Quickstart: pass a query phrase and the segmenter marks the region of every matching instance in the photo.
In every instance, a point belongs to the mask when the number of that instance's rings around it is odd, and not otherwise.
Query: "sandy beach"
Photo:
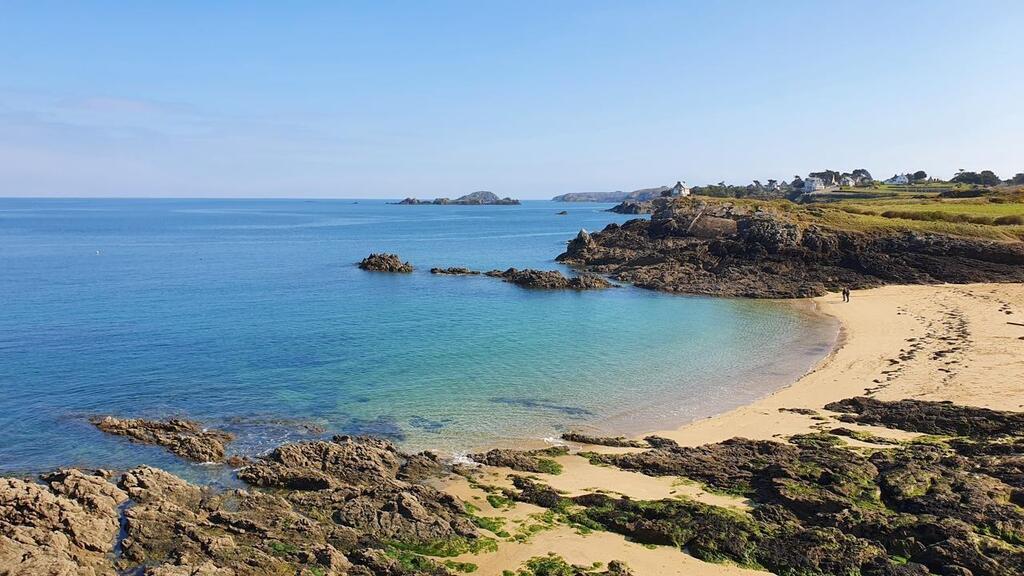
[[[835,350],[813,371],[796,382],[753,404],[657,434],[686,445],[700,445],[738,437],[783,440],[791,435],[838,426],[836,415],[822,409],[826,403],[864,394],[882,400],[913,399],[950,401],[960,404],[1020,412],[1024,404],[1024,284],[971,284],[927,286],[892,286],[854,292],[848,304],[836,293],[813,300],[822,312],[838,318],[844,329]],[[729,565],[705,563],[669,547],[647,548],[610,533],[580,534],[566,526],[541,527],[542,508],[520,503],[511,508],[489,506],[483,486],[509,486],[508,469],[487,468],[471,483],[461,479],[449,482],[445,489],[481,508],[480,515],[506,518],[506,531],[532,533],[522,541],[502,543],[497,553],[461,558],[479,565],[478,574],[489,575],[516,568],[529,558],[555,552],[570,562],[583,565],[614,560],[626,561],[637,575],[752,574],[761,573]],[[560,475],[536,474],[542,481],[570,495],[603,490],[642,499],[684,496],[715,505],[743,509],[750,505],[743,499],[705,491],[700,485],[666,477],[651,477],[628,471],[596,466],[573,454],[557,458],[564,468]],[[841,423],[846,427],[901,440],[916,435],[886,428]],[[585,446],[585,450],[604,452],[631,449]],[[843,439],[858,446],[859,440]]]

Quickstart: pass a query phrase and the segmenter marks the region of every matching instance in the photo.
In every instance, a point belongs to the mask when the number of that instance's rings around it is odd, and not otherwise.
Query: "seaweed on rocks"
[[[588,454],[592,461],[655,476],[678,476],[701,481],[711,488],[749,497],[755,506],[749,514],[679,498],[648,501],[591,493],[569,498],[534,480],[516,481],[512,497],[565,512],[572,521],[624,534],[642,543],[676,546],[705,560],[726,560],[784,575],[862,574],[867,575],[985,574],[1007,576],[1024,573],[1024,493],[1024,440],[1016,424],[1020,414],[921,401],[881,402],[850,399],[828,409],[857,407],[859,415],[870,414],[872,422],[905,429],[965,435],[940,442],[907,442],[866,451],[850,448],[836,435],[825,433],[800,434],[785,442],[734,439],[698,447],[684,447],[666,439],[648,438],[651,449],[628,454]]]
[[[1024,413],[1008,412],[968,406],[959,406],[952,403],[916,400],[903,400],[892,402],[885,402],[866,397],[855,397],[827,404],[825,409],[844,414],[840,419],[844,421],[885,426],[909,431],[933,434],[984,437],[1003,435],[1024,436]]]

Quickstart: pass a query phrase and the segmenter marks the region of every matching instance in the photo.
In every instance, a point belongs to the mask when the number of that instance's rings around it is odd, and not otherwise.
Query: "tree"
[[[926,172],[922,170],[919,170],[913,173],[912,178],[915,182],[920,181],[926,180],[928,176]]]
[[[1024,185],[1024,172],[1020,172],[1022,173],[1018,173],[1013,177],[1005,182],[1012,185]]]
[[[813,172],[809,174],[809,177],[813,177],[820,178],[827,185],[837,184],[841,176],[839,172],[832,170],[826,170],[819,172]]]
[[[872,181],[873,179],[870,173],[866,169],[861,168],[853,170],[851,176],[856,180],[861,181],[865,180],[868,181]]]
[[[995,173],[990,170],[984,170],[979,173],[961,170],[950,180],[957,183],[986,186],[996,186],[1002,182]]]

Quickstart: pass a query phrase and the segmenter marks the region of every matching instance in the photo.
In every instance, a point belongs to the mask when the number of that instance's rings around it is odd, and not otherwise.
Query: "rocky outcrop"
[[[704,446],[684,447],[664,438],[648,437],[652,449],[628,454],[586,454],[593,462],[657,476],[676,476],[701,482],[715,489],[751,499],[756,506],[749,514],[679,498],[645,501],[599,493],[568,497],[535,480],[515,479],[512,498],[566,512],[571,522],[621,533],[641,543],[677,546],[699,558],[764,568],[778,574],[950,575],[983,574],[1006,576],[1024,573],[1024,472],[1024,437],[1020,428],[1020,414],[930,402],[907,400],[893,403],[857,398],[831,404],[828,409],[848,413],[863,422],[951,436],[910,441],[894,446],[869,449],[847,447],[839,436],[823,433],[796,435],[789,442],[759,441],[738,438]]]
[[[469,457],[476,462],[490,466],[506,467],[518,471],[540,473],[551,473],[558,474],[562,468],[551,458],[568,454],[568,448],[564,446],[556,446],[549,448],[537,450],[525,451],[506,449],[493,449],[484,453],[469,454]]]
[[[983,408],[956,405],[950,402],[934,402],[915,400],[905,400],[894,402],[885,402],[866,397],[857,397],[827,404],[826,409],[845,414],[839,419],[850,422],[878,425],[928,434],[937,434],[976,437],[1005,436],[1024,436],[1024,413],[1000,411]]]
[[[238,475],[253,488],[222,490],[196,486],[168,472],[145,466],[126,471],[118,480],[68,469],[43,476],[41,484],[19,479],[0,479],[0,574],[109,575],[117,574],[254,576],[267,574],[338,575],[450,575],[444,566],[411,550],[476,550],[484,543],[460,500],[418,482],[443,472],[440,463],[430,454],[404,455],[386,441],[367,438],[337,437],[331,441],[285,445],[249,465]],[[395,560],[400,549],[406,561]]]
[[[660,198],[651,202],[653,213],[650,220],[638,219],[621,224],[609,224],[602,232],[575,237],[557,260],[647,288],[673,292],[765,298],[787,298],[816,296],[845,287],[862,288],[891,284],[990,282],[1024,282],[1024,242],[1005,242],[905,231],[865,232],[836,228],[804,208],[798,216],[779,209],[760,209],[752,205],[690,198]]]
[[[344,486],[360,486],[376,484],[383,479],[396,477],[401,463],[401,457],[392,444],[384,440],[360,437],[339,436],[330,441],[318,441],[283,445],[238,471],[239,478],[251,485],[268,488],[283,488],[295,490],[319,490]]]
[[[543,289],[561,289],[588,290],[609,288],[614,286],[602,277],[592,274],[582,274],[575,277],[568,278],[558,271],[542,271],[530,269],[522,269],[510,268],[504,271],[494,270],[484,273],[489,276],[500,278],[507,282],[528,288]]]
[[[431,274],[446,275],[477,275],[482,274],[478,271],[463,267],[449,267],[445,268],[431,268]]]
[[[645,448],[650,447],[647,441],[628,438],[619,436],[617,437],[607,437],[590,435],[578,432],[569,432],[561,434],[561,439],[568,441],[583,444],[607,446],[612,447],[624,447]]]
[[[446,198],[438,198],[432,201],[421,200],[414,198],[406,198],[399,202],[400,205],[421,205],[425,204],[440,205],[519,205],[520,201],[509,197],[501,198],[489,191],[477,191],[460,197],[453,200]]]
[[[222,462],[225,458],[225,444],[233,440],[233,434],[221,431],[207,429],[192,421],[179,419],[160,421],[140,419],[121,419],[110,416],[93,418],[91,421],[97,428],[106,433],[126,437],[136,442],[162,446],[178,456],[198,462]]]
[[[396,254],[386,253],[372,253],[359,263],[359,268],[369,271],[397,273],[411,273],[414,268],[410,263],[402,261]]]
[[[626,200],[607,210],[610,212],[635,215],[644,214],[651,214],[653,211],[653,203],[649,201],[640,201]]]
[[[115,574],[108,558],[120,526],[118,508],[127,498],[126,494],[101,476],[74,470],[62,470],[44,476],[42,484],[13,478],[0,478],[0,574],[23,575],[38,574],[42,575]]]

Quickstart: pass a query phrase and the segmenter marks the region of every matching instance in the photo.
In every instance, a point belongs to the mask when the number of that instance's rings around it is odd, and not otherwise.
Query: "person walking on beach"
[[[847,287],[843,287],[842,292],[843,303],[844,302],[850,302],[850,296],[851,292],[849,288]]]

